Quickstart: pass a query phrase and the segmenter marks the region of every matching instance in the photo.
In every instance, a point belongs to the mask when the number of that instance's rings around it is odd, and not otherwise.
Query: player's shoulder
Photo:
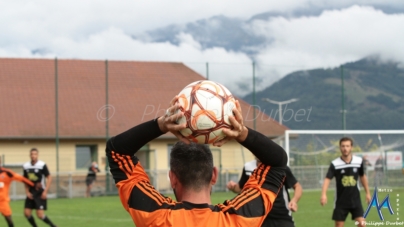
[[[2,172],[15,173],[11,170],[3,167],[0,167],[0,169]]]
[[[288,176],[293,175],[292,171],[290,167],[291,166],[285,166],[284,168],[283,166],[283,171],[288,175],[286,176],[290,175]]]
[[[335,158],[335,159],[331,161],[331,164],[335,166],[343,165],[346,163],[339,157],[337,158]]]
[[[42,160],[38,160],[36,164],[34,165],[38,165],[37,166],[42,168],[43,167],[47,164],[43,161]]]
[[[40,160],[38,160],[33,166],[30,161],[29,161],[25,163],[24,163],[23,167],[24,169],[37,168],[42,168],[47,164],[44,161]]]
[[[253,171],[257,166],[257,161],[255,160],[247,162],[244,164],[244,167],[246,171]]]
[[[354,155],[353,154],[351,163],[354,164],[361,164],[363,160],[363,158],[359,156]]]
[[[0,167],[1,171],[8,172],[14,172],[10,169],[4,168],[5,167]]]
[[[23,164],[23,168],[26,169],[30,167],[31,166],[31,162],[27,161],[29,162],[27,162]]]

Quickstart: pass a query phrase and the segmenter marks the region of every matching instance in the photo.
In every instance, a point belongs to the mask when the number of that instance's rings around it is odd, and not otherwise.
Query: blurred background
[[[110,176],[104,152],[107,139],[137,124],[161,115],[171,97],[192,81],[206,79],[222,83],[244,104],[243,112],[248,125],[272,138],[288,151],[292,171],[305,189],[319,189],[331,160],[339,156],[338,140],[344,136],[354,137],[354,152],[370,161],[367,168],[371,186],[380,185],[395,187],[402,186],[404,141],[404,51],[404,6],[399,0],[345,1],[306,0],[302,1],[198,1],[194,2],[174,1],[133,2],[128,0],[115,3],[108,1],[87,2],[75,1],[57,3],[47,0],[32,2],[18,1],[0,2],[0,95],[0,152],[4,166],[22,174],[21,165],[29,160],[29,148],[38,147],[40,159],[47,163],[54,178],[51,195],[55,197],[81,197],[85,195],[85,177],[92,161],[97,161],[101,169],[92,193],[96,195],[116,194],[116,189]],[[156,188],[163,192],[170,192],[167,175],[170,148],[176,139],[169,135],[144,146],[138,154]],[[238,180],[244,163],[253,159],[249,151],[235,144],[229,144],[228,148],[214,149],[215,165],[221,168],[221,176],[215,190],[224,191],[227,180]],[[381,155],[383,168],[383,181],[377,183],[375,165]],[[24,198],[23,186],[15,183],[12,188],[12,198]]]

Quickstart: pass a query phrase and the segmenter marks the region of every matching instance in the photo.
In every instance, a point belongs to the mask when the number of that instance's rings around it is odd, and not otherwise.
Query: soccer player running
[[[348,214],[351,213],[352,219],[356,221],[360,227],[365,226],[363,215],[364,213],[361,201],[358,182],[359,177],[366,193],[366,202],[369,203],[371,198],[368,186],[368,181],[364,169],[365,169],[363,159],[358,156],[352,155],[351,151],[353,144],[353,139],[346,137],[340,139],[339,144],[341,153],[341,157],[335,159],[331,163],[326,176],[324,180],[320,202],[323,207],[327,202],[327,197],[326,192],[332,178],[335,177],[336,181],[336,192],[335,205],[332,218],[335,222],[335,227],[343,227]]]
[[[14,227],[14,225],[12,219],[12,213],[9,202],[10,202],[9,193],[9,191],[10,185],[13,180],[22,182],[30,186],[31,186],[35,185],[33,183],[22,176],[8,169],[2,167],[1,156],[0,159],[0,212],[5,218],[8,225],[8,227]]]
[[[47,210],[47,193],[50,187],[51,183],[51,176],[46,164],[42,161],[38,159],[38,151],[35,147],[30,150],[30,158],[32,160],[28,162],[23,165],[24,177],[28,179],[35,184],[32,188],[27,186],[25,187],[27,197],[25,201],[24,215],[33,227],[38,227],[32,215],[32,210],[36,208],[37,217],[52,227],[56,227],[51,221],[45,214],[44,211]],[[46,179],[46,186],[45,183],[45,177]]]
[[[282,185],[285,176],[284,171],[287,161],[287,154],[281,147],[265,136],[243,125],[240,106],[237,101],[234,111],[235,117],[230,117],[230,121],[234,129],[224,130],[227,137],[223,140],[215,143],[214,146],[221,146],[229,140],[234,139],[247,148],[264,163],[254,171],[245,186],[242,193],[234,198],[226,201],[222,204],[211,205],[211,195],[212,187],[216,182],[219,173],[217,168],[213,166],[213,157],[211,151],[207,145],[191,143],[179,134],[178,130],[185,128],[185,124],[177,124],[175,120],[184,115],[180,110],[177,114],[178,107],[175,103],[178,97],[175,97],[165,115],[138,125],[110,139],[107,143],[106,153],[110,166],[110,170],[117,186],[122,204],[129,213],[137,227],[154,226],[190,226],[194,227],[203,226],[227,227],[232,226],[260,226],[271,209],[274,201]],[[177,202],[161,194],[150,184],[150,180],[135,154],[143,146],[152,140],[168,132],[169,130],[181,140],[173,146],[170,156],[170,169],[169,173],[170,183],[175,195]]]
[[[91,197],[91,189],[95,180],[96,180],[96,173],[100,172],[100,169],[98,168],[98,164],[94,161],[90,167],[89,168],[88,173],[86,177],[86,187],[87,185],[86,193],[86,197]]]
[[[282,188],[276,199],[270,212],[267,216],[264,222],[261,226],[264,227],[276,227],[280,226],[285,227],[295,227],[294,222],[292,216],[292,212],[296,212],[298,208],[297,204],[301,197],[302,193],[302,188],[301,184],[297,181],[295,177],[292,173],[289,167],[286,167],[285,174],[286,172],[286,177]],[[238,183],[232,181],[228,181],[227,188],[235,193],[240,193],[248,180],[252,173],[261,163],[258,159],[245,163],[242,173],[241,177]],[[294,188],[294,195],[291,200],[288,189]]]

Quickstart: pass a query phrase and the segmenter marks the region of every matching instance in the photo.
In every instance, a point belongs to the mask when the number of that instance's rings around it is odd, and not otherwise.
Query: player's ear
[[[210,183],[211,185],[215,185],[216,182],[218,177],[218,171],[217,167],[213,167],[212,174],[212,178]]]
[[[169,171],[169,177],[172,190],[173,188],[174,190],[178,181],[177,177],[175,175],[170,169]]]

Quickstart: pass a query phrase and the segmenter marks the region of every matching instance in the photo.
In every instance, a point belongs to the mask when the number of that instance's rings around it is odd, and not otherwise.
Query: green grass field
[[[52,199],[48,200],[48,206],[49,210],[46,213],[54,223],[61,227],[111,227],[120,227],[135,226],[127,213],[123,208],[118,197],[114,196],[108,196],[106,197],[80,198],[68,199]],[[299,211],[293,214],[297,227],[315,227],[334,226],[331,216],[333,208],[333,191],[329,191],[328,196],[328,203],[324,208],[319,205],[320,191],[305,191],[299,203]],[[388,193],[390,197],[391,204],[395,213],[391,216],[386,208],[382,211],[386,221],[395,221],[400,217],[400,221],[404,221],[404,215],[397,215],[397,208],[404,209],[404,188],[400,189],[393,189],[393,192],[387,193],[378,193],[380,203]],[[23,216],[23,207],[24,201],[21,200],[17,201],[12,201],[11,204],[15,226],[30,226]],[[212,203],[215,204],[220,203],[227,199],[232,198],[235,194],[222,192],[213,194]],[[380,221],[376,211],[373,207],[366,221]],[[350,216],[348,216],[345,226],[355,226],[353,221],[350,220]],[[45,227],[47,225],[36,218],[37,226]],[[0,221],[0,226],[7,226],[4,219]],[[400,203],[395,200],[401,197],[401,206],[397,207]],[[367,206],[363,205],[366,211]],[[363,198],[363,190],[361,193]]]

